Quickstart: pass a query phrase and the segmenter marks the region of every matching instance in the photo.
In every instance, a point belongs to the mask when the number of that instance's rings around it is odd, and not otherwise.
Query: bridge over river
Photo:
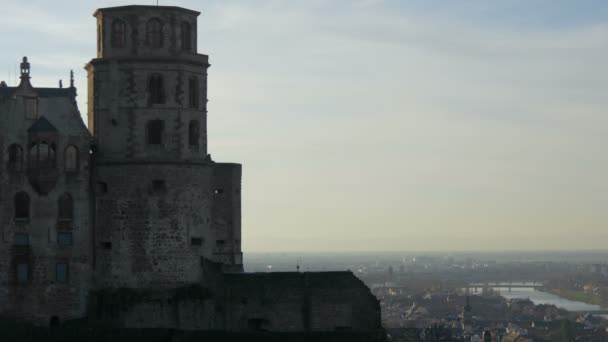
[[[475,289],[487,287],[485,288],[506,288],[510,289],[521,288],[528,288],[539,289],[544,287],[544,284],[537,282],[519,282],[516,281],[512,282],[487,282],[481,283],[481,282],[469,284],[469,288],[473,288]]]
[[[603,308],[598,305],[585,303],[567,299],[551,293],[543,291],[544,287],[544,283],[536,282],[515,281],[511,282],[478,282],[469,284],[468,290],[473,294],[478,294],[482,292],[484,288],[491,288],[499,291],[502,296],[508,299],[520,298],[530,300],[536,304],[546,304],[553,305],[572,312],[583,313],[588,313],[594,315],[608,315],[608,308]]]

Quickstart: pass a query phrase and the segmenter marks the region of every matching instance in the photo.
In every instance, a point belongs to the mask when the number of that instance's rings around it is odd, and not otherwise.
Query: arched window
[[[20,192],[15,195],[14,200],[14,209],[15,219],[28,219],[30,216],[30,199],[28,194],[24,192]]]
[[[161,120],[153,120],[148,122],[147,127],[147,141],[149,145],[161,145],[163,140],[164,122]]]
[[[146,25],[146,46],[153,48],[160,48],[163,46],[162,25],[161,21],[157,18],[153,18],[148,21]]]
[[[189,106],[192,108],[198,108],[198,104],[199,94],[198,78],[196,77],[192,77],[190,78],[189,79],[188,85],[189,97]]]
[[[58,203],[58,217],[60,221],[69,221],[73,220],[74,213],[73,202],[72,196],[68,193],[65,193],[59,198]]]
[[[51,167],[55,167],[56,159],[56,146],[54,142],[50,143],[46,141],[43,141],[38,143],[33,143],[30,145],[29,156],[30,167],[47,168]]]
[[[200,137],[199,130],[200,132],[199,122],[195,120],[191,120],[189,124],[189,144],[191,147],[195,146],[199,146],[199,135]]]
[[[16,144],[14,144],[9,146],[8,151],[8,168],[14,170],[21,170],[23,161],[23,151],[20,145]]]
[[[148,86],[149,100],[150,104],[163,104],[165,101],[164,86],[163,77],[159,74],[155,73],[151,75]]]
[[[112,23],[112,34],[111,39],[112,47],[121,48],[125,47],[126,43],[126,25],[124,21],[119,19],[115,19]]]
[[[78,153],[78,148],[73,145],[69,145],[65,150],[65,170],[68,171],[77,171],[79,166]]]
[[[190,51],[192,50],[192,42],[191,25],[187,22],[182,22],[181,25],[181,46],[183,50]]]

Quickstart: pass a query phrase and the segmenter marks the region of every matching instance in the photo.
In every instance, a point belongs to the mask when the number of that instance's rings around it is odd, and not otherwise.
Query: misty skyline
[[[243,251],[315,251],[553,249],[605,248],[608,194],[608,157],[602,147],[607,146],[608,70],[608,5],[600,1],[569,2],[565,1],[442,2],[373,0],[253,1],[160,1],[160,5],[174,5],[200,11],[198,52],[210,55],[208,120],[209,150],[214,160],[243,162]],[[151,5],[156,1],[38,1],[22,2],[5,0],[0,18],[4,47],[0,51],[0,78],[15,86],[15,67],[26,54],[32,65],[32,84],[37,87],[56,87],[60,78],[69,85],[69,70],[74,68],[80,110],[86,123],[86,74],[82,66],[95,56],[95,19],[91,16],[96,8],[132,4]]]

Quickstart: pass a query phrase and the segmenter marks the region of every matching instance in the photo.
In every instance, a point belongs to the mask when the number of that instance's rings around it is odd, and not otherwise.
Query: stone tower
[[[205,281],[203,266],[208,262],[220,264],[224,271],[242,271],[240,194],[241,165],[213,162],[207,152],[207,83],[208,55],[197,54],[197,19],[199,12],[177,7],[155,6],[123,6],[96,10],[94,14],[97,20],[97,57],[87,64],[89,129],[95,139],[94,156],[95,250],[97,285],[103,287],[172,287]]]

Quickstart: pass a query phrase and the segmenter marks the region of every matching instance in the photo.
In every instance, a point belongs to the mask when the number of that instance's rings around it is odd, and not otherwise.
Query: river
[[[493,287],[494,291],[499,291],[502,296],[507,299],[519,298],[524,299],[530,299],[535,305],[544,304],[554,305],[565,310],[573,312],[596,311],[603,310],[600,306],[577,301],[569,300],[559,296],[549,293],[537,290],[531,287],[512,288],[510,292],[508,287]],[[469,293],[475,294],[475,288],[471,288]],[[477,288],[477,293],[481,293],[481,289]]]

